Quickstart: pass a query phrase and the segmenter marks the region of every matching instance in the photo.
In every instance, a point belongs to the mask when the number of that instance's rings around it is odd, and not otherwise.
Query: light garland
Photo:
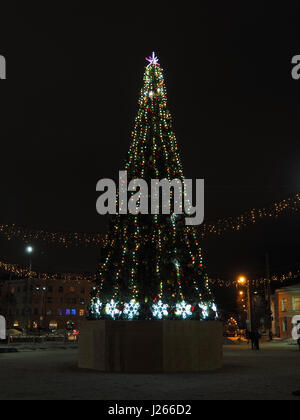
[[[232,231],[238,232],[247,227],[255,224],[264,219],[278,218],[280,216],[290,212],[292,213],[300,211],[300,194],[296,193],[295,195],[286,199],[271,204],[265,207],[257,209],[254,208],[243,213],[240,216],[224,218],[214,222],[209,222],[200,226],[199,234],[203,239],[211,235],[216,235],[220,236],[227,232]]]
[[[212,236],[222,237],[228,231],[238,232],[261,221],[271,219],[276,219],[283,215],[299,212],[300,208],[300,194],[296,193],[295,195],[277,202],[273,202],[268,206],[256,209],[254,208],[245,212],[238,216],[223,218],[216,221],[208,222],[203,224],[197,228],[185,227],[187,231],[193,230],[203,239]],[[97,233],[61,232],[51,232],[23,227],[16,224],[0,224],[0,235],[9,240],[20,239],[25,242],[36,241],[41,241],[53,244],[67,248],[72,247],[84,247],[89,248],[100,247],[105,247],[110,243],[107,234]],[[146,235],[144,241],[150,240]]]
[[[43,281],[84,282],[94,283],[97,279],[98,275],[94,273],[50,273],[31,271],[28,269],[19,267],[17,264],[11,264],[0,260],[0,271],[14,275],[19,278],[30,278]],[[291,271],[285,274],[272,275],[270,278],[262,277],[255,279],[249,279],[249,283],[254,286],[257,286],[274,282],[283,283],[287,281],[297,280],[300,276],[300,269],[293,272]],[[236,286],[237,284],[236,280],[226,280],[218,278],[208,278],[208,284],[215,285],[221,287],[229,287]],[[160,300],[154,307],[157,309],[162,303]],[[163,311],[167,311],[168,305],[163,307]],[[97,300],[95,301],[99,302],[101,301]]]
[[[135,317],[139,319],[167,318],[172,319],[192,317],[199,320],[199,312],[196,304],[191,305],[188,300],[198,303],[203,301],[212,302],[213,298],[209,286],[202,260],[202,254],[196,234],[191,230],[184,230],[185,225],[183,218],[171,211],[171,215],[150,215],[146,218],[141,215],[130,215],[124,216],[121,212],[111,219],[106,245],[102,247],[102,254],[98,278],[95,284],[96,288],[92,293],[93,298],[97,297],[103,301],[119,301],[120,319],[131,319]],[[143,85],[138,103],[139,107],[134,126],[127,158],[124,168],[127,172],[127,180],[141,179],[148,180],[157,178],[176,179],[184,181],[183,169],[172,122],[172,118],[167,106],[167,93],[162,70],[154,53],[145,69]],[[143,302],[139,310],[126,302],[124,310],[120,309],[129,294],[137,301]],[[121,184],[117,204],[124,202],[123,188]],[[109,306],[108,313],[114,315]],[[89,311],[92,319],[93,312]]]

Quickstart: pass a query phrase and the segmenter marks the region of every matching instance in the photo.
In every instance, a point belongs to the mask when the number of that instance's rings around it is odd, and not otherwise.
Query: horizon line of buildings
[[[51,330],[59,330],[74,329],[78,328],[80,320],[84,319],[87,314],[87,308],[90,302],[91,290],[93,286],[90,281],[82,280],[48,280],[28,279],[16,279],[0,280],[0,314],[6,318],[7,325],[7,329],[15,328],[19,328],[26,331]]]
[[[84,319],[88,314],[87,310],[91,296],[92,282],[85,280],[46,280],[30,279],[14,279],[0,280],[0,314],[6,318],[7,324],[7,328],[19,328],[26,331],[51,330],[58,330],[75,329],[79,327],[80,321]],[[272,313],[271,317],[271,327],[273,335],[282,338],[292,338],[292,330],[294,326],[292,322],[294,317],[300,314],[300,283],[290,286],[284,286],[277,288],[271,296],[270,304]]]

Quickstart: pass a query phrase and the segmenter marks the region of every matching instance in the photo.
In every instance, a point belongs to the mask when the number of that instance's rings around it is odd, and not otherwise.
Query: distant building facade
[[[271,309],[273,316],[272,326],[272,330],[273,334],[279,337],[284,338],[292,338],[292,332],[293,326],[292,321],[295,315],[300,315],[300,284],[292,286],[283,287],[275,291],[271,298]]]
[[[0,282],[0,315],[5,316],[8,328],[18,327],[27,330],[64,330],[68,328],[78,328],[80,320],[84,319],[87,314],[87,309],[90,299],[92,285],[89,281],[59,280],[53,281],[23,279],[15,279]]]

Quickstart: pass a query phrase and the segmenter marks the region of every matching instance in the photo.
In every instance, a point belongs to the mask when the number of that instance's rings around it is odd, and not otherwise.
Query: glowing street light
[[[243,286],[247,286],[247,304],[248,322],[248,327],[250,331],[252,330],[251,319],[251,301],[250,288],[250,284],[246,277],[243,275],[242,275],[238,277],[237,282],[238,284]],[[243,293],[245,292],[241,291],[239,293],[241,296],[245,294]]]
[[[28,254],[32,254],[33,251],[33,247],[32,246],[28,246],[26,247],[26,251]]]
[[[27,319],[27,323],[26,330],[27,330],[30,318],[30,310],[31,312],[30,303],[30,292],[31,282],[32,262],[32,256],[34,249],[31,245],[27,245],[25,249],[25,253],[28,254],[29,260],[29,275],[27,276],[26,285],[27,294],[26,298],[26,302],[27,306],[25,310],[25,312]]]
[[[238,281],[239,284],[244,285],[246,284],[247,280],[245,276],[239,276]]]
[[[32,260],[31,256],[34,250],[32,246],[30,245],[29,245],[25,248],[25,252],[29,255],[29,270],[31,273],[32,269]]]

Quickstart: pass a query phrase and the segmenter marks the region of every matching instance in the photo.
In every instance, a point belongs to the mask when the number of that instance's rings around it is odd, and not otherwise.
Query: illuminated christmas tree
[[[99,271],[99,278],[93,290],[89,311],[91,319],[212,319],[216,317],[216,307],[208,283],[208,278],[203,266],[201,251],[195,230],[185,226],[185,216],[172,213],[168,214],[144,215],[120,214],[111,217],[107,242],[102,251],[103,256]],[[125,168],[128,174],[128,181],[139,178],[146,180],[167,178],[169,180],[178,179],[184,182],[183,170],[175,136],[172,125],[172,119],[167,107],[167,95],[162,70],[154,52],[145,70],[144,82],[139,101],[139,106]]]

